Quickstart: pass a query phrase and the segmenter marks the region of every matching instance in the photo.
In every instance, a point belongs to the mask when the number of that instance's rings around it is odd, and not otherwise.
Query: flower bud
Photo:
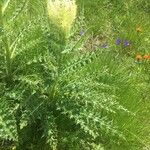
[[[76,17],[77,10],[77,6],[74,0],[49,0],[47,1],[48,13],[50,21],[60,29],[61,29],[62,33],[63,31],[66,36],[67,36],[70,31],[71,28],[74,21]]]

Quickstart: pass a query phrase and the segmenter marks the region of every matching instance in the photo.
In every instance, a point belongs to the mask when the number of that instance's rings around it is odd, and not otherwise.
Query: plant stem
[[[6,35],[7,34],[3,34],[4,24],[3,20],[2,7],[2,2],[0,2],[0,27],[2,35],[2,44],[4,45],[5,51],[6,66],[6,76],[9,81],[11,80],[12,76],[10,75],[12,75],[11,60],[11,55],[9,46],[8,41],[8,39]]]

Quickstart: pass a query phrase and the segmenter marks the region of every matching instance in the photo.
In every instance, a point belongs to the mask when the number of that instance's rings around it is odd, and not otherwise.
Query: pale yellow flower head
[[[76,17],[77,10],[77,6],[75,2],[75,0],[48,0],[47,3],[48,9],[48,13],[50,20],[66,34],[68,34],[70,31],[72,25]]]

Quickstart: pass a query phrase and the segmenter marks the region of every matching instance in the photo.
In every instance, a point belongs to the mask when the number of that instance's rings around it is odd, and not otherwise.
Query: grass
[[[121,102],[131,110],[138,110],[138,114],[139,120],[136,124],[142,124],[145,129],[144,134],[140,134],[138,138],[139,142],[142,142],[146,149],[150,149],[150,141],[149,134],[150,127],[149,123],[150,117],[148,114],[150,113],[150,107],[149,109],[150,104],[149,99],[150,92],[149,88],[150,80],[150,75],[148,66],[150,65],[150,61],[143,60],[137,63],[135,58],[137,54],[141,54],[143,56],[150,53],[150,48],[149,50],[150,42],[150,34],[149,36],[150,29],[149,22],[150,18],[149,11],[150,4],[147,0],[143,1],[135,0],[136,1],[110,0],[97,0],[89,1],[91,0],[82,1],[78,0],[81,9],[81,13],[83,10],[85,17],[85,21],[89,27],[93,27],[94,38],[93,39],[93,43],[98,44],[96,43],[101,43],[98,47],[103,45],[103,43],[107,43],[111,49],[111,53],[117,53],[118,57],[115,59],[120,59],[122,64],[121,67],[128,69],[123,71],[129,75],[130,75],[131,82],[138,88],[138,95],[135,95],[135,97],[132,97],[134,92],[133,88],[126,87],[122,83],[120,87],[122,90],[120,94],[120,90],[118,94],[123,96]],[[123,40],[128,40],[130,45],[126,47],[122,45],[116,45],[116,39],[119,39]],[[122,120],[119,122],[125,124],[131,128],[135,128],[135,124],[130,126],[130,122],[124,117],[125,121],[121,116],[117,118]],[[122,147],[123,148],[109,148],[111,149],[115,149],[122,150],[127,149]],[[111,67],[113,62],[111,57],[111,60],[108,66]],[[99,36],[98,37],[99,42],[95,42],[95,37]],[[139,33],[136,29],[140,28]],[[105,58],[110,56],[101,56]],[[106,59],[103,61],[108,62]]]

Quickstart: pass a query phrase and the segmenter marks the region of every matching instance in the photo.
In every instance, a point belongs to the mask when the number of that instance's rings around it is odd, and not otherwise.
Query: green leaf
[[[17,130],[16,121],[14,113],[14,108],[9,105],[6,101],[7,101],[6,99],[4,100],[0,99],[0,138],[5,139],[7,139],[17,141],[18,137]]]

